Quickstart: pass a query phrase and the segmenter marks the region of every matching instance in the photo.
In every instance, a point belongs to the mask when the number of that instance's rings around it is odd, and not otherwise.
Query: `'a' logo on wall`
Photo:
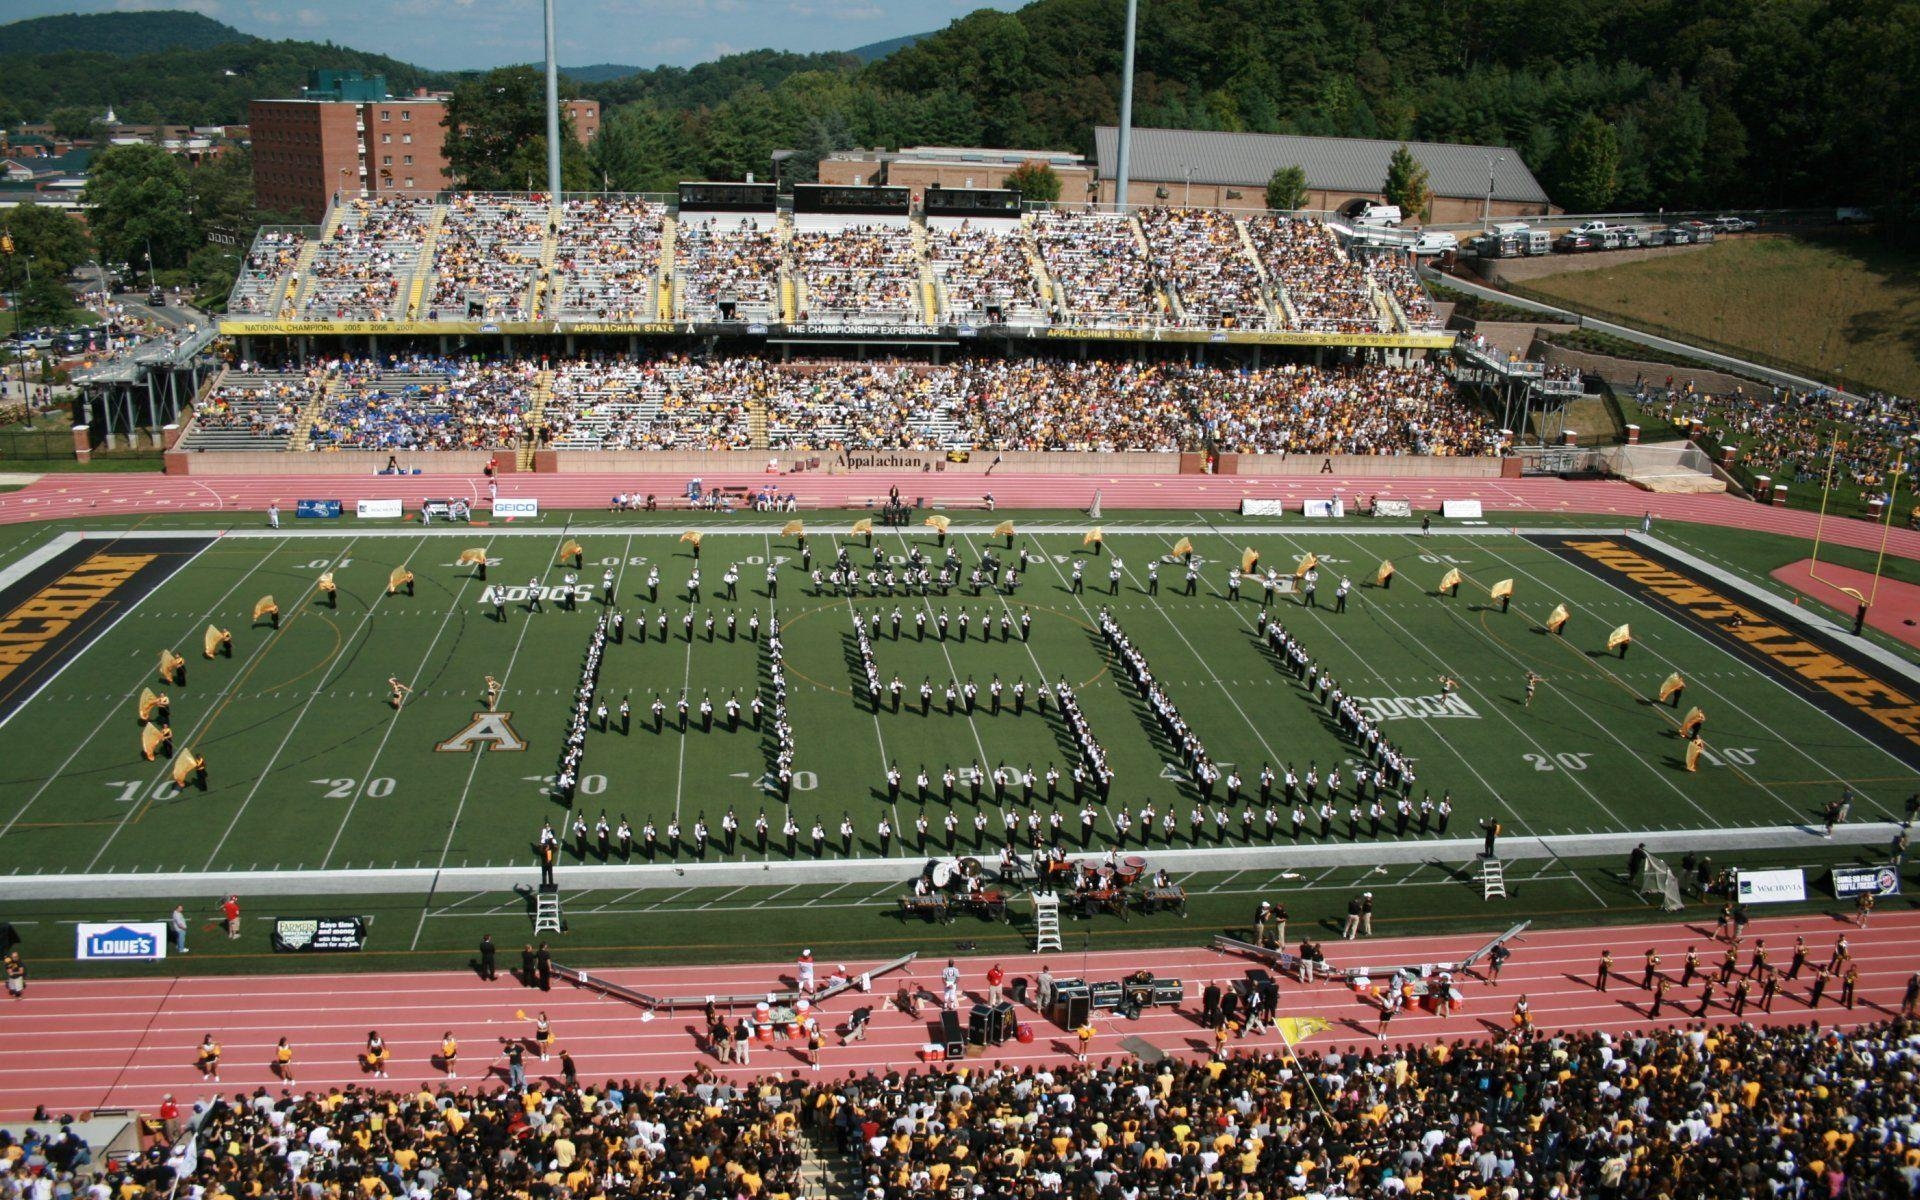
[[[506,752],[524,751],[527,747],[525,742],[510,724],[511,712],[484,711],[475,713],[471,723],[452,737],[436,744],[435,750],[442,752],[471,753],[477,745],[484,744],[495,751]]]

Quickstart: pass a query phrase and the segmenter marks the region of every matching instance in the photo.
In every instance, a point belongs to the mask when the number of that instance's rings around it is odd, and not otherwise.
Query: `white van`
[[[1360,225],[1392,227],[1401,224],[1403,217],[1400,207],[1391,205],[1368,205],[1355,220]]]
[[[1411,249],[1413,254],[1420,255],[1432,255],[1453,252],[1459,250],[1459,240],[1455,233],[1448,231],[1422,232]]]

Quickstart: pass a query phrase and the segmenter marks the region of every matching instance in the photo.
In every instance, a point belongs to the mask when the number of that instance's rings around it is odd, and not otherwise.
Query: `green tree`
[[[18,289],[17,323],[20,328],[65,324],[74,307],[72,295],[58,277],[36,273],[32,279],[21,282]]]
[[[1009,173],[1005,181],[1007,187],[1017,189],[1024,200],[1054,202],[1059,200],[1062,187],[1060,177],[1048,163],[1029,159]]]
[[[1307,179],[1304,169],[1298,165],[1276,168],[1266,186],[1266,202],[1269,209],[1275,211],[1295,211],[1305,207],[1308,199]]]
[[[477,190],[544,190],[546,183],[545,93],[543,76],[529,65],[497,69],[458,84],[446,106],[446,150],[451,172],[460,186]],[[561,112],[562,188],[581,191],[590,186],[591,175],[585,150],[576,139],[569,114]]]
[[[140,144],[114,147],[93,160],[84,197],[91,206],[90,226],[105,257],[131,263],[143,261],[150,243],[156,268],[182,267],[200,239],[192,211],[187,171],[178,158],[155,146]]]
[[[99,114],[94,110],[79,106],[65,106],[51,110],[47,115],[47,122],[51,125],[56,136],[65,139],[76,139],[88,137],[94,133]]]
[[[685,119],[648,101],[623,106],[604,120],[600,132],[587,151],[593,187],[617,191],[671,191],[677,183],[700,173],[685,128]]]
[[[17,265],[24,270],[30,264],[35,274],[64,275],[90,258],[93,250],[85,227],[74,217],[60,210],[32,203],[26,203],[0,214],[0,229],[12,237],[18,257]]]
[[[1555,198],[1569,210],[1575,212],[1599,212],[1607,209],[1619,191],[1620,144],[1613,127],[1596,115],[1589,113],[1582,120],[1554,158]]]
[[[1432,193],[1428,172],[1412,155],[1408,147],[1403,144],[1395,149],[1390,159],[1387,174],[1381,188],[1388,204],[1398,206],[1405,217],[1420,221],[1427,220],[1431,205]]]

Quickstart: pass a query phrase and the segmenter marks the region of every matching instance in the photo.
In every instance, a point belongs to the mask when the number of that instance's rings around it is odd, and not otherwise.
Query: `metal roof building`
[[[1509,147],[1304,136],[1135,128],[1132,141],[1130,202],[1137,205],[1174,203],[1263,210],[1265,185],[1276,169],[1297,165],[1306,172],[1310,208],[1331,210],[1379,199],[1391,155],[1403,144],[1427,170],[1434,197],[1431,220],[1436,223],[1478,220],[1486,210],[1496,217],[1543,215],[1552,209],[1549,197],[1516,151]],[[1112,202],[1117,170],[1117,126],[1099,126],[1094,134],[1101,201]]]

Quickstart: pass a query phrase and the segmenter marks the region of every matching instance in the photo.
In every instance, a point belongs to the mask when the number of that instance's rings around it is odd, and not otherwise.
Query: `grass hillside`
[[[1863,387],[1920,396],[1920,254],[1889,247],[1867,237],[1810,238],[1731,238],[1689,254],[1590,270],[1572,270],[1527,281],[1524,293],[1677,335],[1820,377],[1848,379]]]
[[[124,56],[155,53],[173,49],[204,50],[223,44],[256,40],[239,30],[198,13],[182,11],[143,11],[89,14],[66,14],[29,19],[0,25],[0,54],[11,56],[48,54],[75,51],[100,52]]]

